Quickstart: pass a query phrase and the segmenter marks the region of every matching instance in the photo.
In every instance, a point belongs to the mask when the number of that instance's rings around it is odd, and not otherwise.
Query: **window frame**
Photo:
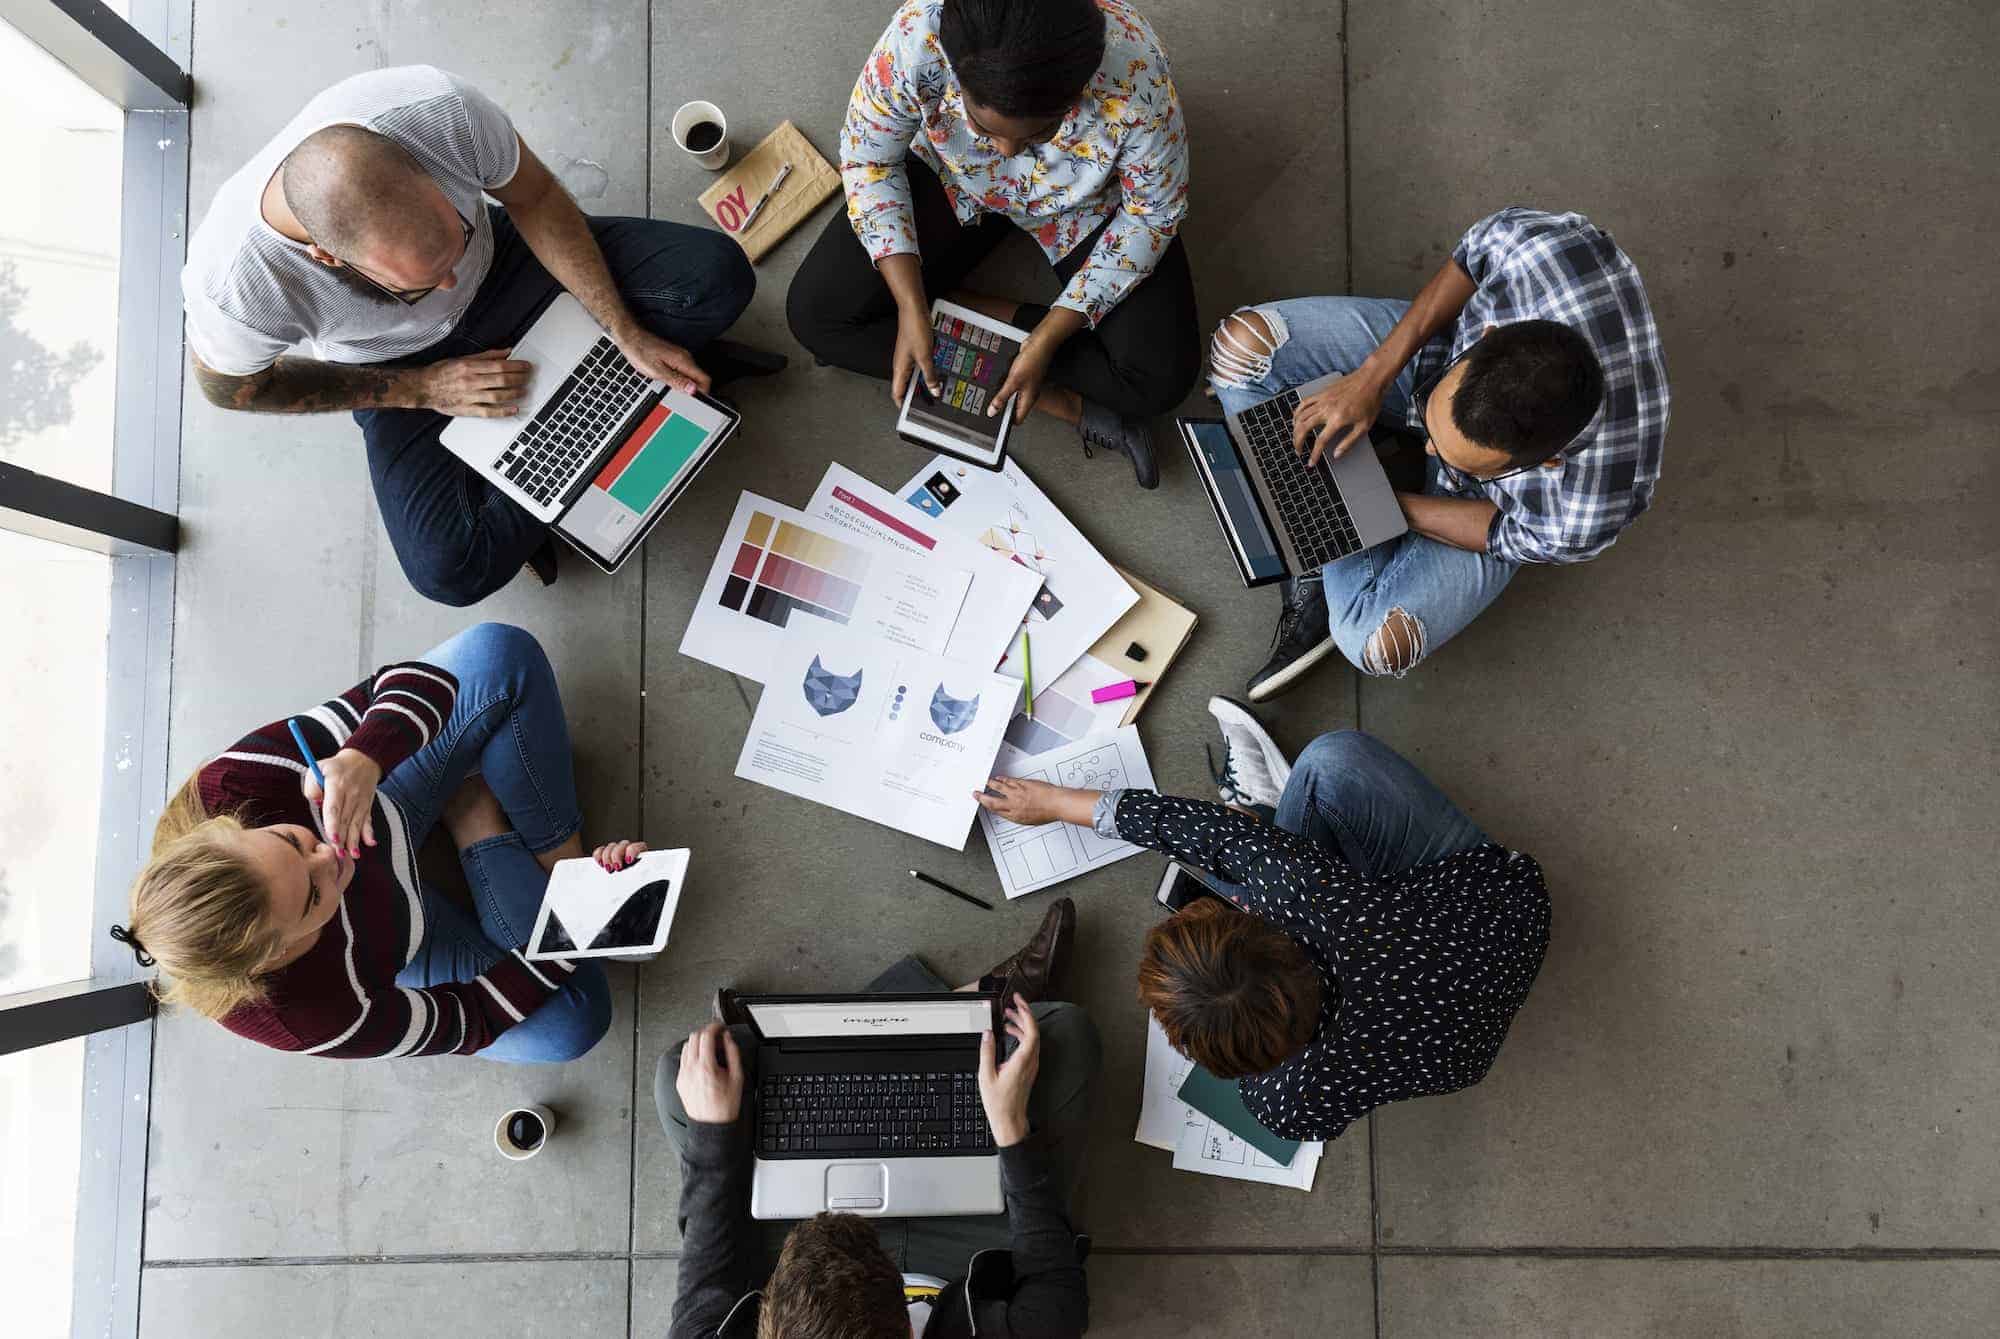
[[[186,67],[192,17],[191,0],[131,0],[129,21],[96,0],[0,0],[0,15],[124,112],[112,490],[103,493],[0,462],[0,528],[110,556],[112,592],[107,648],[106,739],[102,776],[100,836],[90,893],[98,928],[125,918],[125,892],[140,866],[165,797],[184,358],[178,280],[188,233],[189,134],[194,85]],[[92,938],[90,979],[0,997],[0,1054],[79,1037],[86,1038],[82,1144],[78,1176],[71,1335],[137,1336],[154,1011],[145,973],[127,950],[100,934]]]

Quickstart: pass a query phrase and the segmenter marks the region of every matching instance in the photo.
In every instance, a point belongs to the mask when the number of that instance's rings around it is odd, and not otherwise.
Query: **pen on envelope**
[[[780,189],[792,170],[792,164],[788,161],[783,164],[771,183],[752,206],[738,230],[739,234],[748,231],[772,196]]]
[[[1151,686],[1150,682],[1130,679],[1092,689],[1091,698],[1093,703],[1102,704],[1135,696],[1141,691]]]
[[[1022,635],[1024,659],[1025,713],[1027,719],[1032,720],[1034,715],[1033,706],[1034,692],[1032,676],[1032,651],[1030,634],[1024,629]]]
[[[913,869],[908,872],[913,878],[955,897],[990,911],[994,909],[992,904],[922,872]]]

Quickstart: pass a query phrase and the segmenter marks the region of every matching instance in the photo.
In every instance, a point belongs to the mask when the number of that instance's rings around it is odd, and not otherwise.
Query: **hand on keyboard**
[[[1366,373],[1346,374],[1311,396],[1301,397],[1293,421],[1293,449],[1306,454],[1308,439],[1312,440],[1307,464],[1316,465],[1329,450],[1338,459],[1357,441],[1364,439],[1380,413],[1384,391]]]
[[[510,358],[511,348],[438,361],[420,370],[423,406],[448,415],[492,418],[514,416],[528,388],[533,364]]]
[[[1039,1030],[1030,1005],[1017,993],[1006,1007],[1006,1032],[1016,1040],[1018,1046],[1004,1064],[997,1064],[997,1043],[992,1031],[982,1035],[979,1078],[980,1095],[996,1144],[1004,1148],[1020,1142],[1029,1134],[1027,1104],[1039,1067]]]
[[[687,350],[667,340],[640,329],[616,343],[619,349],[634,368],[650,378],[661,381],[684,393],[710,390],[711,379]]]

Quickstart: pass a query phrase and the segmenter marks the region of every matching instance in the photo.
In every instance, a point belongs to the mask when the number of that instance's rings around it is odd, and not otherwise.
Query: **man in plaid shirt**
[[[1377,425],[1422,434],[1429,456],[1423,492],[1398,492],[1411,532],[1288,583],[1271,658],[1249,683],[1253,702],[1281,693],[1336,646],[1364,673],[1399,676],[1464,627],[1497,597],[1521,563],[1576,563],[1600,554],[1652,502],[1668,416],[1668,391],[1658,334],[1637,269],[1607,234],[1582,217],[1510,206],[1474,224],[1413,302],[1345,297],[1300,298],[1241,310],[1223,322],[1211,347],[1212,383],[1230,413],[1329,373],[1337,379],[1299,403],[1293,444],[1313,459],[1353,449]]]

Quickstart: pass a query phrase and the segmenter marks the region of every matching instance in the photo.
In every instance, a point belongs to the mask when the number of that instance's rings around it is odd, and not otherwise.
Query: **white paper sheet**
[[[677,908],[690,856],[688,848],[645,852],[629,868],[609,873],[587,856],[559,861],[552,869],[526,955],[531,960],[654,953],[665,946]],[[592,942],[630,898],[661,880],[671,885],[651,940],[643,943],[620,943],[593,950]],[[577,951],[541,951],[542,938],[552,913],[577,947]]]
[[[944,655],[971,665],[999,666],[1043,583],[1038,574],[911,507],[843,465],[831,463],[806,508],[806,514],[877,546],[918,559],[972,572],[972,584]]]
[[[1173,1049],[1158,1021],[1149,1016],[1142,1105],[1135,1141],[1174,1152],[1173,1168],[1210,1175],[1311,1190],[1323,1149],[1323,1142],[1301,1142],[1289,1168],[1280,1166],[1201,1113],[1181,1102],[1176,1095],[1193,1063]]]
[[[1018,710],[1007,729],[1001,756],[1002,766],[1014,765],[1020,757],[1044,753],[1084,738],[1117,730],[1132,700],[1128,698],[1102,704],[1091,702],[1091,690],[1131,678],[1128,674],[1087,653],[1046,688],[1038,688],[1033,718]]]
[[[681,642],[680,652],[761,683],[786,627],[802,617],[817,625],[856,627],[915,650],[941,654],[948,644],[972,582],[972,573],[937,561],[917,562],[748,491],[742,494]]]
[[[982,808],[978,815],[1006,896],[1012,899],[1058,884],[1137,854],[1142,848],[1122,841],[1107,840],[1089,828],[1056,822],[1025,828]],[[1154,781],[1135,725],[1125,727],[1031,756],[1003,746],[995,773],[1044,781],[1060,786],[1098,790],[1125,787],[1153,788]]]
[[[978,806],[972,795],[989,777],[1005,725],[1021,692],[1018,681],[816,619],[799,619],[786,629],[767,667],[766,683],[734,774],[962,851]]]
[[[1105,633],[1140,597],[1010,457],[1000,471],[990,471],[938,454],[900,489],[904,503],[1036,572],[1044,581],[1028,619],[1037,698]],[[999,669],[1012,677],[1022,678],[1022,647],[1018,637]]]

